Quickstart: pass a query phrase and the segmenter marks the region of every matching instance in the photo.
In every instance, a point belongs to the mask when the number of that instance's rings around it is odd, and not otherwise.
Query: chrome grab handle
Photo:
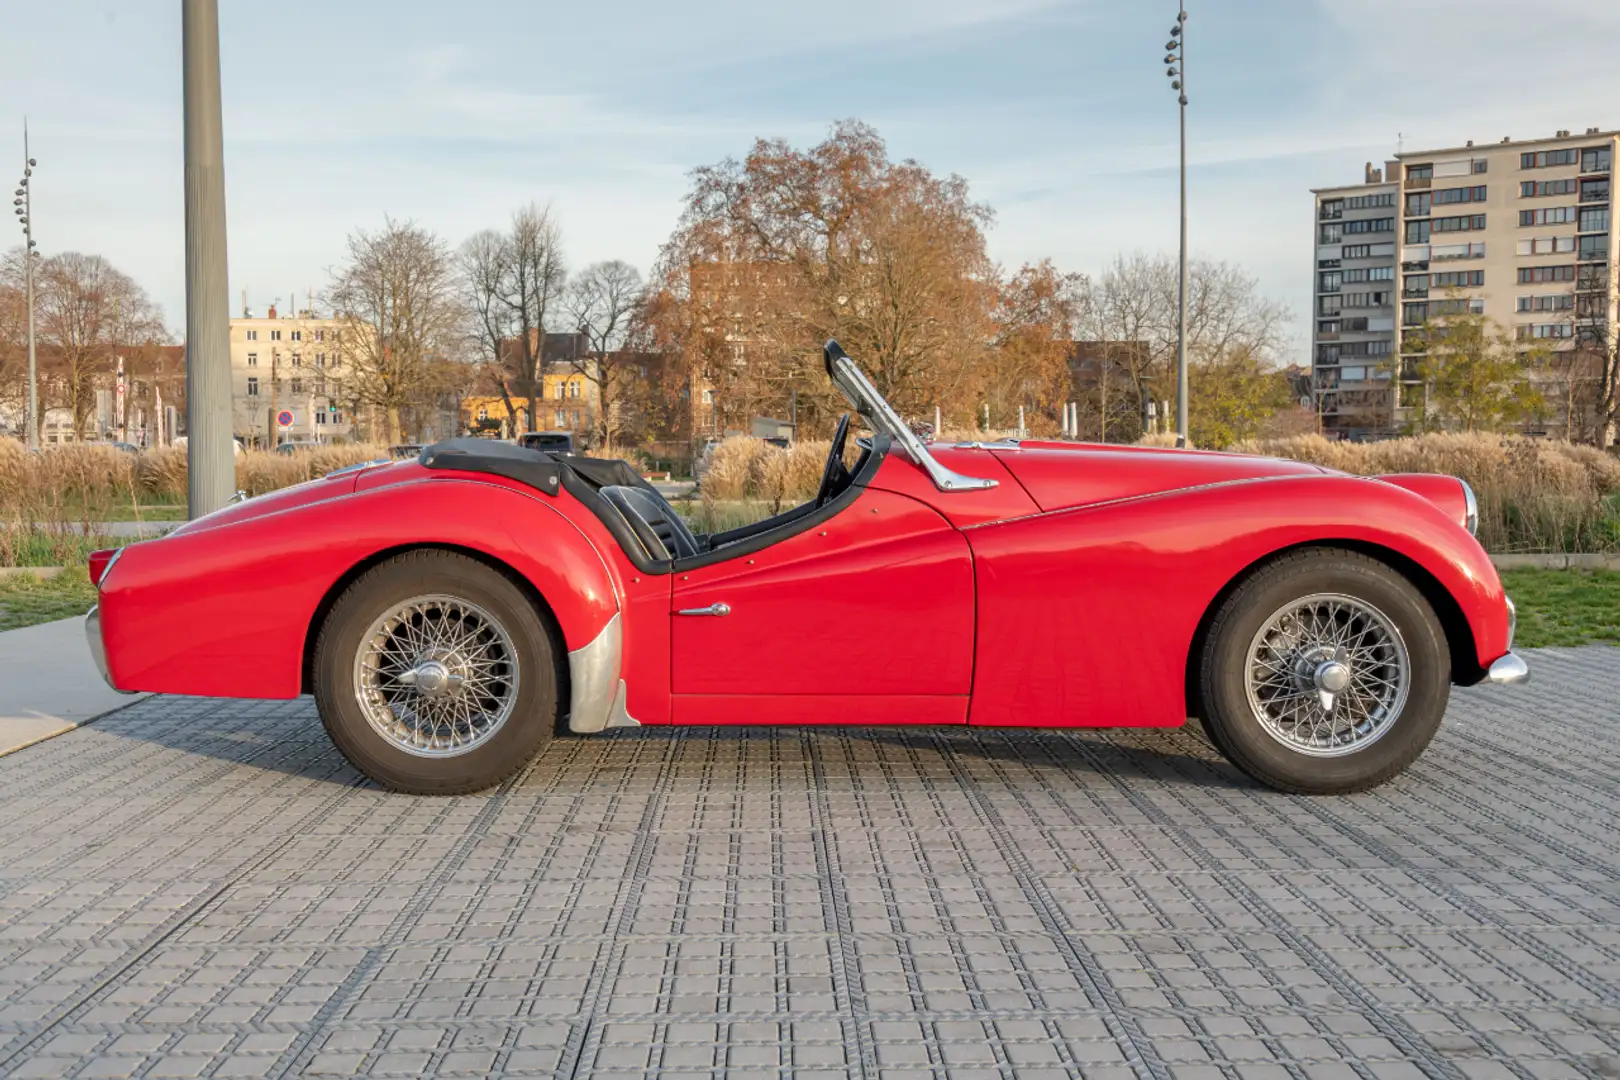
[[[707,607],[701,608],[679,610],[677,614],[683,616],[712,616],[719,617],[729,615],[732,607],[723,602],[718,602]]]

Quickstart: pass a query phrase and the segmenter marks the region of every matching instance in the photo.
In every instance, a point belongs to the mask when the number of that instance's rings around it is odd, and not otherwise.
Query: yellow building
[[[583,435],[593,431],[597,423],[599,397],[597,385],[579,372],[568,371],[543,375],[542,394],[536,401],[537,416],[534,425],[527,421],[528,398],[513,391],[510,402],[518,414],[516,425],[512,424],[505,400],[500,395],[462,398],[463,422],[470,427],[476,427],[479,421],[497,421],[504,433],[510,429],[514,435],[529,430],[572,431]]]

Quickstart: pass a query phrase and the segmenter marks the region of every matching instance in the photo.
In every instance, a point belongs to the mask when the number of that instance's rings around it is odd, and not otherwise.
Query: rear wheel
[[[543,749],[558,724],[557,651],[550,632],[528,597],[504,574],[469,557],[441,550],[404,553],[367,571],[342,594],[322,628],[315,653],[314,688],[320,714],[333,743],[357,769],[386,788],[418,794],[458,794],[489,788],[516,774]]]
[[[1407,579],[1386,565],[1351,551],[1318,549],[1289,554],[1259,571],[1225,600],[1212,625],[1201,664],[1203,697],[1209,708],[1205,728],[1214,743],[1234,764],[1257,780],[1284,791],[1320,794],[1343,793],[1374,787],[1404,770],[1431,741],[1443,718],[1450,689],[1450,655],[1442,626],[1424,597]]]

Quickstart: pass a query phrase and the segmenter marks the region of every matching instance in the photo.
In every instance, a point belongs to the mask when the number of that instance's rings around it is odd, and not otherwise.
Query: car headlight
[[[1477,536],[1479,524],[1479,511],[1477,498],[1473,489],[1467,482],[1459,478],[1458,481],[1462,488],[1465,502],[1465,526],[1471,535]]]

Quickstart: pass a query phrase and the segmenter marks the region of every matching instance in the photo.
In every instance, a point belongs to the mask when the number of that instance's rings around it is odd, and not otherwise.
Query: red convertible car
[[[840,421],[815,499],[763,522],[727,532],[699,535],[627,464],[468,438],[426,447],[416,461],[375,463],[226,507],[164,536],[92,558],[100,599],[88,622],[89,642],[110,684],[119,690],[284,700],[312,692],[332,741],[360,771],[389,788],[418,793],[472,792],[516,774],[558,733],[653,725],[780,724],[948,724],[993,727],[1176,727],[1196,716],[1218,749],[1253,778],[1289,792],[1341,793],[1385,782],[1413,761],[1439,728],[1452,684],[1522,682],[1529,670],[1511,650],[1515,610],[1475,537],[1476,505],[1464,482],[1440,475],[1357,478],[1304,463],[1218,453],[1023,441],[944,445],[920,441],[836,343],[827,344],[827,372],[871,433],[846,455],[852,417]]]

